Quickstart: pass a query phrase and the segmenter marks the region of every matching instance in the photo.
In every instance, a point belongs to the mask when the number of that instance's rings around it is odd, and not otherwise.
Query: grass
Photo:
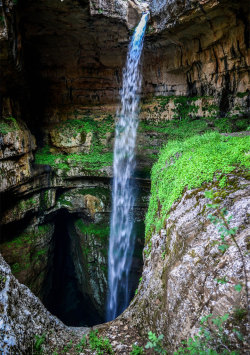
[[[152,185],[151,190],[151,196],[148,211],[146,217],[146,241],[148,241],[153,230],[159,231],[163,226],[169,211],[173,203],[180,198],[185,188],[190,189],[199,187],[205,182],[211,182],[217,172],[221,175],[232,172],[236,167],[241,166],[250,167],[249,157],[250,145],[250,137],[225,137],[216,132],[211,133],[207,133],[202,136],[194,136],[183,141],[179,140],[171,141],[164,147],[160,153],[157,163],[153,166],[151,176]]]

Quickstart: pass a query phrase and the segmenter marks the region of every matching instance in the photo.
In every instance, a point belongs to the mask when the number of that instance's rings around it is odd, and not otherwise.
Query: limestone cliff
[[[221,207],[226,208],[233,218],[230,226],[239,228],[236,237],[243,254],[247,255],[247,239],[249,235],[248,219],[249,211],[249,181],[232,173],[228,178],[228,187],[222,190],[213,183],[201,188],[185,192],[180,200],[172,206],[165,227],[158,232],[152,235],[150,244],[145,250],[143,276],[136,297],[122,317],[130,321],[142,334],[154,328],[158,334],[164,334],[170,354],[180,345],[181,340],[198,333],[201,317],[212,313],[214,317],[230,312],[231,317],[228,331],[233,333],[232,324],[240,326],[243,332],[247,331],[246,326],[247,322],[246,313],[243,321],[237,318],[236,309],[245,308],[245,290],[240,293],[234,290],[234,282],[244,282],[243,266],[236,246],[232,244],[226,252],[221,254],[216,243],[219,236],[216,226],[208,222],[208,214],[212,212],[205,206],[210,201],[204,197],[204,190],[213,188],[220,196]],[[220,284],[215,281],[226,276],[230,282],[224,284]],[[152,248],[150,254],[146,253],[148,248]],[[242,348],[246,350],[246,343]],[[250,270],[248,265],[248,276]]]
[[[41,336],[45,333],[46,338],[49,334],[49,341],[46,345],[47,351],[50,352],[50,347],[60,346],[66,339],[70,340],[74,339],[79,340],[81,335],[86,331],[83,329],[73,330],[66,327],[57,318],[52,316],[44,307],[39,300],[31,292],[27,287],[19,283],[12,275],[9,267],[0,255],[0,302],[1,316],[0,327],[1,331],[0,340],[0,348],[2,353],[6,354],[10,354],[14,353],[18,354],[31,353],[35,351],[34,345],[35,341],[35,335]]]
[[[45,353],[62,350],[72,340],[76,346],[85,330],[81,329],[77,333],[60,322],[47,311],[36,296],[50,307],[55,301],[53,294],[56,288],[62,286],[55,270],[65,266],[60,261],[60,256],[66,249],[71,271],[67,280],[76,286],[77,302],[85,306],[84,314],[96,313],[95,324],[104,321],[107,286],[107,255],[111,201],[112,159],[114,128],[124,65],[130,36],[142,13],[149,10],[150,16],[144,47],[142,99],[136,149],[137,166],[134,180],[136,184],[137,198],[134,214],[137,242],[133,262],[131,290],[134,294],[141,273],[145,215],[150,195],[150,171],[162,146],[172,139],[181,140],[208,132],[230,133],[249,130],[249,9],[247,0],[163,0],[159,1],[53,0],[3,0],[0,4],[2,14],[0,20],[0,169],[1,228],[0,249],[13,273],[1,257],[0,302],[1,351],[27,353],[34,345],[35,336],[46,333]],[[235,309],[245,309],[244,292],[237,293],[231,284],[237,280],[244,285],[242,265],[232,244],[224,254],[219,254],[215,243],[218,235],[215,227],[209,223],[204,189],[214,188],[221,197],[220,202],[233,215],[232,226],[238,227],[237,240],[244,253],[247,248],[249,205],[247,194],[249,187],[245,171],[238,170],[228,175],[228,186],[222,192],[216,180],[198,189],[186,190],[172,206],[165,227],[149,235],[145,245],[143,274],[137,294],[128,309],[114,322],[99,327],[100,331],[110,339],[116,354],[129,354],[134,342],[145,345],[145,334],[150,330],[158,334],[164,333],[166,345],[170,353],[180,345],[180,341],[196,334],[201,316],[206,314],[221,315],[229,309],[230,315],[228,330],[233,339],[231,323],[242,333],[246,333],[246,319],[244,311],[240,318]],[[80,312],[80,308],[72,309],[65,301],[62,290],[62,306],[67,314]],[[226,274],[231,282],[216,285],[215,279]],[[235,349],[246,349],[244,341],[232,343]]]

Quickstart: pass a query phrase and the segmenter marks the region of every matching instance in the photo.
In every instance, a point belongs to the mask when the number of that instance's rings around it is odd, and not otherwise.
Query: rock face
[[[45,351],[52,347],[59,347],[64,340],[80,339],[80,336],[68,328],[55,317],[51,316],[41,303],[31,292],[26,286],[19,284],[12,274],[9,267],[0,254],[0,307],[1,311],[0,330],[0,349],[2,353],[7,354],[16,353],[21,354],[34,351],[35,337],[44,334],[49,338],[50,345],[44,338],[45,346]],[[81,329],[81,332],[84,333],[85,329]]]
[[[122,73],[130,37],[144,10],[150,9],[150,18],[144,46],[143,95],[137,141],[137,168],[135,180],[138,184],[139,194],[135,208],[135,223],[140,246],[134,256],[133,277],[133,291],[139,277],[144,230],[143,221],[149,197],[149,173],[161,146],[170,138],[182,138],[194,128],[198,134],[211,130],[223,131],[229,117],[234,131],[246,130],[249,111],[249,89],[248,70],[249,64],[248,1],[214,0],[109,1],[105,0],[71,0],[17,1],[5,0],[0,3],[2,14],[0,22],[0,153],[1,175],[0,188],[2,205],[1,216],[2,229],[0,244],[1,251],[16,277],[43,300],[52,287],[52,261],[56,253],[55,242],[56,217],[68,218],[67,235],[79,292],[92,302],[99,315],[103,318],[107,287],[107,255],[114,130]],[[113,337],[116,354],[131,351],[131,344],[122,347],[120,331],[129,322],[131,340],[138,340],[136,328],[144,335],[147,330],[167,334],[166,342],[170,352],[177,347],[181,339],[192,335],[199,327],[199,318],[207,313],[222,314],[237,307],[244,307],[244,292],[237,293],[231,284],[217,285],[214,279],[226,275],[233,282],[243,282],[242,266],[233,245],[222,256],[211,243],[219,236],[208,220],[203,191],[198,189],[184,194],[181,200],[173,206],[165,229],[151,237],[151,254],[148,245],[145,250],[144,270],[138,293],[131,305],[118,322],[104,326],[105,332]],[[5,322],[0,322],[2,351],[31,351],[35,333],[41,335],[51,329],[60,335],[57,341],[53,334],[47,345],[48,353],[57,348],[57,342],[70,340],[70,329],[49,314],[31,292],[14,278],[5,262],[0,258],[1,270],[0,310]],[[224,204],[233,216],[232,225],[239,227],[237,241],[245,251],[247,231],[244,227],[248,216],[247,183],[244,177],[231,176],[233,189],[228,189]],[[190,119],[190,125],[183,134],[180,130],[180,120]],[[166,121],[177,118],[175,126],[167,127]]]
[[[14,235],[13,239],[1,243],[1,252],[5,259],[11,267],[13,273],[21,283],[26,284],[30,289],[34,293],[42,299],[43,299],[47,291],[44,289],[44,285],[47,278],[49,269],[51,266],[51,255],[54,245],[52,236],[53,237],[54,228],[53,224],[46,224],[38,226],[34,226],[31,224],[28,230],[28,228],[18,235]],[[3,231],[3,237],[9,234]]]
[[[149,38],[146,46],[145,63],[147,70],[144,76],[145,83],[144,92],[157,92],[162,95],[166,93],[170,94],[209,95],[216,96],[221,112],[225,112],[233,105],[233,98],[236,92],[245,92],[248,87],[248,76],[246,69],[249,64],[248,60],[249,46],[247,38],[247,3],[243,1],[237,2],[237,5],[229,1],[207,1],[162,1],[162,7],[155,5],[152,9],[152,31],[156,29],[156,34]]]
[[[0,179],[0,193],[28,180],[32,175],[32,168],[31,163],[33,159],[33,155],[32,153],[36,147],[35,139],[27,128],[23,123],[18,123],[13,117],[0,123],[1,128],[0,139],[1,144],[0,159],[1,178]]]
[[[208,214],[212,212],[205,206],[210,201],[204,197],[204,190],[214,189],[220,197],[221,208],[225,207],[232,216],[231,227],[238,227],[236,239],[242,251],[246,255],[249,230],[246,226],[249,214],[249,181],[239,176],[229,175],[228,186],[223,193],[214,183],[202,188],[185,192],[180,200],[173,205],[166,223],[166,227],[157,234],[152,235],[150,243],[145,249],[144,256],[144,266],[142,280],[139,286],[137,295],[120,319],[128,319],[143,335],[153,329],[158,334],[164,334],[166,343],[170,353],[180,345],[181,340],[184,340],[198,332],[201,317],[210,314],[216,317],[229,312],[232,316],[231,322],[235,324],[233,312],[238,308],[245,308],[245,291],[238,292],[234,290],[234,285],[238,283],[245,284],[242,262],[236,246],[231,242],[227,252],[221,253],[218,248],[219,233],[215,226],[208,221]],[[229,283],[219,284],[215,279],[222,279],[225,275]],[[241,324],[244,332],[247,320]],[[248,277],[250,272],[248,263],[247,267]],[[150,248],[151,252],[146,251]]]
[[[248,2],[244,0],[233,2],[228,0],[176,1],[147,2],[127,1],[62,1],[54,0],[36,3],[32,1],[25,1],[17,7],[4,2],[4,17],[6,26],[2,23],[2,41],[5,46],[9,37],[9,47],[3,54],[1,65],[4,74],[2,93],[4,111],[8,111],[10,99],[25,103],[25,107],[16,105],[34,130],[46,120],[50,122],[61,117],[62,111],[74,112],[76,106],[113,103],[117,103],[122,80],[122,70],[126,56],[130,28],[136,24],[141,11],[149,5],[151,17],[145,42],[144,58],[143,93],[145,97],[156,95],[170,95],[213,96],[223,115],[236,105],[234,100],[237,93],[244,93],[249,89],[247,68],[249,64],[248,21]],[[24,92],[31,92],[24,98],[14,91],[7,76],[6,63],[10,57],[14,53],[11,59],[13,76]],[[17,23],[15,32],[13,26],[14,18]],[[18,66],[19,72],[15,73]]]

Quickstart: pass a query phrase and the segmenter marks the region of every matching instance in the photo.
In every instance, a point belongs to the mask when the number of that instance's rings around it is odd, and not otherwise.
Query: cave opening
[[[85,294],[82,293],[80,287],[73,259],[72,248],[72,240],[70,236],[69,231],[71,217],[66,208],[58,212],[55,218],[54,245],[54,252],[52,258],[51,270],[48,277],[49,291],[44,301],[44,303],[48,310],[69,326],[94,326],[92,325],[103,323],[104,319],[99,314],[90,298]]]
[[[106,312],[107,285],[103,287],[103,280],[92,280],[88,283],[90,275],[95,278],[100,274],[97,270],[103,267],[97,264],[98,260],[92,261],[92,267],[81,259],[81,250],[79,235],[75,232],[74,223],[80,217],[69,213],[67,209],[60,209],[53,218],[53,221],[55,226],[53,238],[53,251],[50,262],[49,271],[44,286],[47,289],[44,293],[43,303],[52,314],[56,316],[68,326],[73,326],[77,327],[84,326],[93,326],[105,322]],[[143,261],[142,257],[142,253],[144,242],[144,225],[143,221],[137,221],[135,224],[136,239],[129,281],[130,293],[130,300],[132,299],[136,291],[142,272]],[[97,289],[102,289],[104,302],[101,307],[96,303],[95,292],[90,292],[89,285],[95,282]],[[92,238],[87,233],[83,238]],[[108,254],[108,244],[104,246]],[[107,279],[107,267],[106,269],[106,281]],[[92,254],[88,256],[92,259]],[[86,220],[86,227],[88,223]]]

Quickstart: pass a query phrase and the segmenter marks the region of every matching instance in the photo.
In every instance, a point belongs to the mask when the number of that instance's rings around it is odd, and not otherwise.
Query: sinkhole
[[[92,197],[93,201],[97,201],[95,195],[105,202],[101,211],[92,216],[84,206],[79,205],[79,200],[84,201],[84,197],[79,193],[79,189],[61,189],[56,196],[56,201],[60,201],[64,206],[58,209],[46,210],[44,204],[40,210],[29,211],[21,218],[2,225],[0,240],[0,251],[6,261],[10,266],[13,274],[20,282],[28,287],[43,303],[48,310],[69,326],[91,326],[104,323],[106,319],[106,315],[108,284],[108,255],[110,228],[110,188],[106,186],[83,191],[85,196]],[[133,253],[131,269],[129,276],[129,301],[134,297],[142,271],[143,262],[142,253],[144,242],[144,223],[145,213],[148,201],[149,190],[147,185],[138,187],[137,199],[133,211],[134,227],[133,232],[135,236],[135,247]],[[5,198],[10,206],[20,203],[10,198]],[[123,311],[122,296],[118,303],[119,313]],[[30,195],[24,198],[33,201],[34,197]],[[64,197],[69,195],[69,200]],[[103,196],[107,196],[106,201]]]
[[[108,262],[108,245],[109,229],[103,222],[99,224],[93,224],[82,215],[72,215],[65,209],[58,211],[54,219],[53,250],[50,257],[50,262],[49,270],[45,284],[46,290],[45,296],[43,302],[47,309],[61,320],[68,326],[93,326],[105,322],[107,294]],[[142,272],[142,257],[144,226],[144,222],[135,222],[136,243],[133,258],[129,282],[130,300],[133,298]]]
[[[79,277],[76,267],[76,263],[81,261],[73,258],[76,257],[76,252],[73,248],[74,243],[71,229],[72,219],[67,211],[63,209],[55,216],[54,243],[54,249],[51,262],[51,269],[48,276],[49,286],[49,291],[44,301],[45,305],[49,311],[63,321],[67,326],[91,326],[103,322],[103,317],[97,310],[90,296],[82,288],[79,279],[81,275]],[[84,269],[80,271],[84,273]]]

